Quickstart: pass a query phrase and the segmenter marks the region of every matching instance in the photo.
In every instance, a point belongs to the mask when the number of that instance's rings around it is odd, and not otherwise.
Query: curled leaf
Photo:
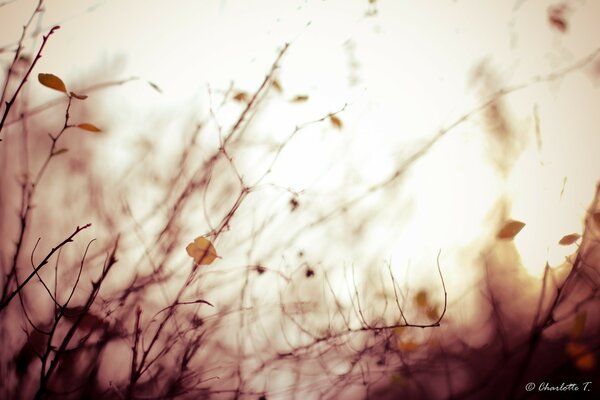
[[[329,119],[333,127],[340,130],[342,129],[343,125],[342,121],[336,116],[334,115],[329,115]]]
[[[309,96],[307,95],[296,95],[291,101],[295,103],[306,102],[309,98]]]
[[[565,246],[570,245],[576,242],[581,236],[580,234],[574,233],[572,234],[571,234],[563,236],[559,242],[559,245],[563,245]]]
[[[92,124],[88,123],[80,123],[82,124],[78,124],[77,127],[84,130],[92,132],[101,132],[101,129],[100,129]]]
[[[197,237],[193,242],[187,245],[186,250],[187,254],[194,259],[194,262],[198,265],[208,265],[212,263],[218,256],[216,251],[212,243],[207,238],[203,237]]]
[[[75,93],[71,91],[69,95],[75,98],[80,100],[84,100],[87,99],[88,96],[86,95],[80,95]]]
[[[507,222],[497,234],[497,239],[507,240],[511,240],[522,230],[525,225],[525,223],[518,221],[512,220]]]
[[[38,79],[41,84],[49,88],[68,94],[66,87],[63,81],[58,77],[52,74],[45,73],[38,74]]]

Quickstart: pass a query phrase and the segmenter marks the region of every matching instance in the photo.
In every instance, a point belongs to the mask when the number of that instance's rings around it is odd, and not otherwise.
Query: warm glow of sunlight
[[[548,327],[563,335],[570,323],[577,328],[565,341],[576,368],[589,369],[596,365],[582,304],[575,321],[553,319],[555,310],[541,311],[560,284],[558,276],[542,289],[541,278],[547,264],[557,270],[579,249],[600,176],[600,60],[600,2],[492,2],[464,1],[404,2],[393,0],[179,0],[76,1],[0,0],[0,66],[9,78],[1,100],[7,123],[0,125],[0,237],[0,284],[0,348],[5,347],[12,388],[26,380],[37,399],[70,385],[62,366],[93,360],[83,374],[95,377],[93,390],[119,398],[197,396],[229,396],[258,398],[438,398],[427,387],[443,381],[439,393],[460,399],[483,369],[461,365],[490,357],[501,367],[527,346],[537,351]],[[412,367],[428,383],[412,390]],[[32,12],[35,23],[23,38],[18,35]],[[380,388],[408,396],[378,397]],[[60,23],[50,41],[42,34]],[[524,373],[514,379],[513,395],[523,380]],[[5,331],[16,344],[4,346]],[[68,331],[63,348],[57,336]],[[69,340],[81,340],[82,353]],[[32,303],[44,307],[27,314]],[[119,368],[105,361],[112,355]],[[31,62],[32,69],[14,66]]]

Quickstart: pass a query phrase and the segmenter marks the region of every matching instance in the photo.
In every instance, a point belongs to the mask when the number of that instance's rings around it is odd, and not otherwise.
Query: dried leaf
[[[407,352],[412,352],[418,349],[420,345],[420,344],[416,342],[411,340],[406,340],[408,341],[398,341],[398,348],[400,351]]]
[[[283,91],[283,89],[281,85],[277,79],[276,79],[272,81],[272,86],[277,92],[282,93]]]
[[[428,303],[428,295],[426,291],[425,290],[421,290],[415,295],[414,300],[416,304],[419,308],[423,308],[427,307]]]
[[[307,95],[296,95],[291,101],[295,103],[306,102],[309,98],[309,96]]]
[[[195,263],[198,265],[208,265],[212,263],[218,256],[216,251],[212,243],[207,238],[203,237],[198,237],[186,247],[186,251],[189,256],[193,258]]]
[[[71,91],[70,94],[73,97],[80,100],[84,100],[87,99],[88,96],[86,95],[80,95],[75,93]]]
[[[49,88],[68,94],[66,87],[63,81],[58,77],[52,74],[46,73],[38,73],[38,79],[41,84]]]
[[[337,116],[333,115],[329,115],[329,119],[333,127],[338,129],[341,130],[343,126],[343,124],[342,122]]]
[[[248,100],[248,94],[245,92],[239,92],[232,98],[236,101],[241,102],[247,102]]]
[[[576,242],[581,236],[580,234],[574,233],[572,234],[571,234],[563,236],[559,242],[559,245],[563,245],[565,246],[570,245]]]
[[[523,228],[525,225],[525,223],[518,221],[512,220],[507,222],[497,234],[497,239],[509,240],[513,239]]]
[[[69,150],[66,148],[63,148],[59,149],[52,153],[52,156],[55,156],[66,153]]]
[[[591,350],[585,345],[580,343],[574,342],[569,342],[566,346],[566,350],[567,354],[571,357],[575,365],[578,369],[586,371],[594,369],[596,365],[596,360],[595,356]]]
[[[89,123],[80,123],[82,124],[78,124],[77,127],[84,130],[92,132],[101,132],[101,129],[100,129],[93,125]]]
[[[550,25],[559,31],[563,33],[568,29],[568,25],[565,14],[568,8],[563,4],[548,8],[548,18]]]
[[[576,315],[576,316],[573,322],[570,333],[571,338],[576,338],[580,337],[583,333],[585,328],[586,322],[586,314],[585,312],[581,312]]]
[[[149,81],[146,82],[153,88],[153,89],[159,93],[163,93],[161,89],[158,85],[153,82]]]

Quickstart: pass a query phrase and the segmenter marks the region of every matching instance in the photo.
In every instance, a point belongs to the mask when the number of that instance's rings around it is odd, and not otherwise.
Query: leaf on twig
[[[507,222],[497,234],[497,239],[507,240],[511,240],[522,230],[525,225],[525,223],[518,221],[512,220]]]
[[[78,124],[77,127],[84,130],[92,132],[101,132],[101,129],[100,129],[94,125],[89,123],[80,123],[82,124]]]
[[[281,85],[277,79],[274,79],[272,82],[272,86],[277,92],[282,93],[283,91],[283,89]]]
[[[329,117],[329,119],[333,127],[339,130],[341,130],[343,126],[341,119],[336,116],[332,114],[330,114]]]
[[[66,148],[63,148],[59,149],[52,153],[52,156],[56,156],[68,152],[68,149]]]
[[[41,84],[47,87],[64,93],[68,95],[66,87],[63,81],[58,77],[52,74],[46,73],[38,73],[38,79]]]
[[[574,243],[581,238],[581,235],[576,233],[572,233],[564,236],[560,239],[559,244],[565,246],[570,245]]]
[[[308,95],[296,95],[291,101],[295,103],[305,102],[308,101],[309,97]]]
[[[248,101],[248,94],[245,92],[238,92],[233,98],[234,100],[242,103]]]
[[[211,241],[206,238],[201,236],[196,238],[193,242],[187,245],[186,250],[187,254],[194,259],[194,262],[198,265],[208,265],[212,263],[218,256],[216,251]]]

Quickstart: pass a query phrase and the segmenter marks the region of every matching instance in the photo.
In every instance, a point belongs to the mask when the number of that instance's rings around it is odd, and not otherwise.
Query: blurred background
[[[600,57],[599,29],[600,4],[593,1],[438,1],[419,4],[387,0],[317,1],[37,1],[15,0],[0,3],[0,55],[8,99],[15,92],[51,26],[61,26],[50,38],[0,132],[2,266],[6,277],[15,265],[15,286],[4,283],[3,300],[31,273],[32,265],[77,227],[92,223],[58,258],[2,309],[4,393],[8,399],[23,387],[22,396],[132,398],[340,398],[494,398],[541,398],[541,391],[525,392],[526,382],[583,383],[597,378],[598,319],[591,311],[597,304],[597,193],[600,139]],[[69,105],[68,123],[94,123],[102,132],[67,129],[59,140],[66,152],[54,158],[51,138],[64,126],[68,97],[39,83],[37,73],[51,73],[61,78],[69,90],[89,97]],[[79,359],[56,350],[68,335],[39,333],[50,358],[61,354],[61,363],[44,384],[44,352],[32,345],[34,333],[51,321],[66,332],[74,325],[80,350]],[[198,236],[209,237],[219,256],[212,264],[193,267],[185,247]],[[118,235],[117,260],[90,306],[85,301],[113,246]],[[60,291],[74,287],[71,308],[80,307],[71,318],[57,316]],[[74,389],[63,376],[70,366],[79,366],[81,385]],[[498,235],[512,220],[525,223],[521,231]],[[93,266],[78,269],[88,242],[95,239],[86,258]],[[95,321],[83,330],[79,315]],[[65,282],[49,290],[43,281]],[[35,193],[24,190],[35,181]]]

